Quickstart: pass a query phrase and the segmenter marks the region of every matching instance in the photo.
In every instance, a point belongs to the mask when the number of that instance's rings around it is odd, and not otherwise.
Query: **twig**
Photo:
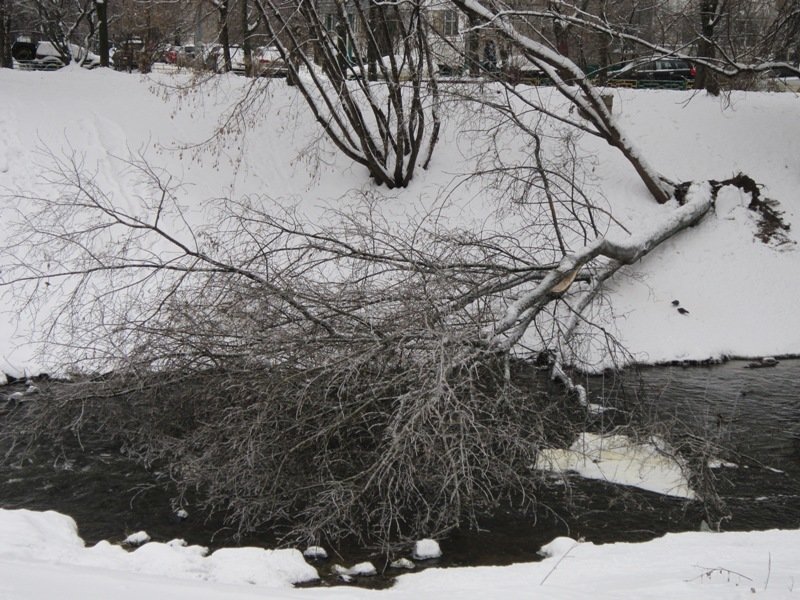
[[[563,560],[580,544],[577,541],[571,548],[562,555],[556,563],[542,580],[539,585],[542,587],[547,580],[558,567]]]
[[[705,571],[698,576],[686,581],[693,581],[705,577],[710,577],[713,573],[718,571],[720,574],[735,575],[748,581],[753,581],[751,578],[741,573],[722,567],[716,567],[710,568],[699,565],[694,566]]]
[[[765,591],[766,591],[768,586],[771,574],[771,553],[772,552],[768,553],[768,571],[765,583],[764,590]]]

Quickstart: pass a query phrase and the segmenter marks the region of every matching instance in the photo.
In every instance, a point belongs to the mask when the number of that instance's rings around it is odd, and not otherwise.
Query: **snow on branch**
[[[558,91],[581,111],[610,145],[620,150],[636,171],[652,196],[659,203],[666,203],[671,195],[670,186],[666,184],[656,169],[651,166],[629,138],[622,130],[605,104],[600,92],[576,63],[549,47],[525,35],[517,29],[510,18],[508,12],[488,8],[476,0],[454,0],[454,4],[460,9],[477,20],[492,24],[500,33],[523,51],[527,58],[549,77]]]
[[[557,267],[544,278],[539,285],[513,302],[491,332],[484,332],[491,335],[494,343],[500,342],[503,336],[515,326],[526,311],[538,305],[542,305],[563,292],[558,285],[566,278],[572,276],[582,267],[594,259],[600,257],[611,259],[623,265],[634,263],[660,244],[682,230],[699,222],[712,206],[713,200],[710,184],[695,184],[688,190],[686,203],[675,210],[668,213],[663,219],[651,226],[624,238],[615,239],[612,235],[600,237],[576,252],[569,254],[562,259]]]

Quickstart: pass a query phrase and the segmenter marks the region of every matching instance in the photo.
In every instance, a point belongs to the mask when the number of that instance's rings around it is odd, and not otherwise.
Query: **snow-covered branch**
[[[620,150],[636,171],[652,196],[660,203],[665,203],[671,195],[670,187],[665,185],[662,178],[624,133],[605,104],[599,91],[579,66],[567,57],[561,54],[544,44],[536,41],[520,32],[506,13],[502,10],[487,6],[476,0],[454,0],[454,4],[466,13],[483,22],[490,23],[511,42],[523,51],[527,58],[547,75],[553,82],[557,90],[584,113],[608,143]]]
[[[768,58],[744,61],[739,60],[714,40],[706,36],[701,32],[694,38],[682,41],[679,45],[672,44],[666,45],[654,40],[632,32],[609,20],[605,13],[595,14],[569,3],[556,1],[548,4],[559,6],[560,10],[510,7],[495,12],[497,18],[553,19],[557,19],[584,30],[591,31],[605,35],[612,39],[624,41],[649,51],[651,56],[675,57],[690,61],[696,65],[706,67],[721,75],[729,77],[749,73],[762,73],[777,69],[782,69],[800,74],[800,65],[784,60],[776,60],[769,58],[769,46],[763,48]],[[714,45],[717,57],[698,56],[694,50],[699,40]],[[727,15],[725,11],[726,3],[722,2],[716,5],[710,19],[711,24],[715,26]],[[779,28],[783,22],[800,18],[791,12],[787,14],[778,14],[771,28]]]

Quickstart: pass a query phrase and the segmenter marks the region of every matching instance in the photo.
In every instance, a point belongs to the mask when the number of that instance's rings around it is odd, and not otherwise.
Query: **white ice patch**
[[[662,494],[692,499],[696,497],[684,473],[685,468],[662,441],[655,440],[651,443],[637,444],[625,436],[582,433],[569,449],[547,449],[540,451],[534,468],[556,472],[575,472],[584,477],[632,486]]]

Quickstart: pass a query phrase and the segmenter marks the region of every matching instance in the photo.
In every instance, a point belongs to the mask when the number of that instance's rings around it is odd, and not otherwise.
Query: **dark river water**
[[[720,530],[739,530],[800,527],[800,360],[785,360],[773,368],[748,369],[745,362],[735,361],[707,367],[657,367],[640,369],[641,384],[632,376],[622,381],[596,377],[588,379],[591,402],[614,402],[623,387],[627,393],[645,393],[648,408],[659,420],[701,426],[730,452],[729,460],[736,465],[713,470],[717,488],[724,505],[723,512],[712,517],[700,504],[600,482],[571,480],[570,486],[556,484],[539,496],[539,509],[536,519],[507,510],[482,522],[482,530],[456,531],[441,543],[444,555],[439,566],[495,564],[537,560],[536,550],[556,536],[569,535],[598,543],[646,540],[670,532],[700,529],[701,523],[721,516]],[[132,532],[144,529],[158,542],[180,537],[191,543],[217,547],[236,544],[233,533],[216,520],[193,512],[184,521],[175,518],[168,493],[155,483],[164,475],[143,470],[115,452],[88,451],[71,461],[61,459],[0,466],[0,508],[52,509],[71,515],[79,525],[80,534],[89,545],[102,539],[119,542]],[[386,559],[357,548],[339,548],[341,562],[349,564],[371,558],[380,571]],[[273,542],[267,534],[239,541],[244,544],[269,547]],[[0,406],[4,394],[0,388]]]

